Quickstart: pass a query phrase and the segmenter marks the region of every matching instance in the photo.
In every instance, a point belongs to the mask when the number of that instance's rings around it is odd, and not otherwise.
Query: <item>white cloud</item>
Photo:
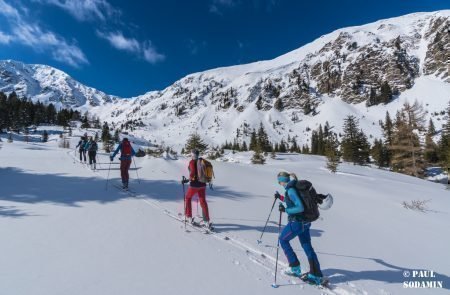
[[[12,38],[11,36],[0,31],[0,44],[9,44]]]
[[[128,38],[123,35],[122,32],[113,32],[103,33],[99,31],[97,31],[97,35],[109,41],[110,44],[117,49],[122,50],[133,52],[140,52],[141,48],[140,44],[139,43],[136,39],[132,38]]]
[[[149,40],[143,44],[143,56],[145,60],[152,64],[165,60],[165,55],[158,53],[156,49]]]
[[[104,0],[34,0],[37,2],[56,6],[68,12],[75,18],[80,21],[84,21],[98,19],[102,21],[106,20],[110,17],[121,14],[120,10],[112,6],[108,1]]]
[[[148,62],[153,64],[165,60],[165,55],[158,52],[154,46],[152,45],[151,41],[140,42],[134,38],[129,38],[124,36],[122,32],[119,31],[115,32],[108,32],[104,33],[97,30],[97,35],[102,38],[106,40],[115,48],[119,50],[127,51],[133,53]]]
[[[51,56],[56,60],[70,65],[74,67],[80,67],[81,65],[89,63],[86,57],[80,48],[75,44],[71,44],[63,38],[52,32],[44,29],[39,25],[28,20],[20,14],[19,10],[10,5],[3,0],[0,0],[0,16],[6,19],[9,25],[9,32],[7,33],[0,32],[0,43],[15,43],[30,47],[39,52],[50,52]],[[27,9],[20,9],[21,7],[18,8],[23,12]]]
[[[17,9],[13,7],[7,3],[3,0],[0,0],[0,15],[2,15],[8,18],[19,20],[21,17]]]

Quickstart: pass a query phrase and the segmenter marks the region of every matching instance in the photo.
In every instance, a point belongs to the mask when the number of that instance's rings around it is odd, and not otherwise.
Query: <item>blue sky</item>
[[[110,94],[129,97],[164,88],[187,74],[217,67],[270,59],[295,49],[325,34],[342,27],[361,24],[414,12],[450,9],[450,0],[351,0],[328,1],[276,0],[163,0],[158,1],[116,0],[0,0],[0,59],[14,59],[29,63],[47,64],[63,70],[79,81]]]

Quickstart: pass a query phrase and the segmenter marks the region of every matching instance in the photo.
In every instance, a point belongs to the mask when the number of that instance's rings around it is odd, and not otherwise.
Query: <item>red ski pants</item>
[[[129,179],[129,169],[131,164],[131,160],[121,160],[120,167],[122,182],[123,183],[128,183]]]
[[[203,215],[203,219],[204,221],[208,221],[210,220],[208,206],[206,200],[206,187],[189,187],[186,194],[185,200],[186,204],[185,203],[186,210],[185,215],[188,217],[192,217],[192,206],[191,201],[194,195],[198,194],[199,201],[202,209]]]

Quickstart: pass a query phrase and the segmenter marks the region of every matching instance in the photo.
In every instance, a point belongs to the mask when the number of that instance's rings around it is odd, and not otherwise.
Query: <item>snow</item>
[[[192,230],[186,234],[182,224],[163,212],[168,210],[175,215],[183,210],[181,176],[186,174],[187,159],[169,160],[145,157],[135,159],[140,179],[138,184],[136,170],[130,170],[131,186],[137,193],[136,197],[118,191],[111,185],[119,182],[118,163],[109,164],[108,155],[101,151],[97,173],[77,162],[73,149],[84,130],[74,130],[70,149],[58,148],[58,134],[46,126],[51,135],[48,143],[15,141],[7,144],[5,134],[0,145],[0,177],[2,184],[0,195],[0,252],[4,254],[0,266],[0,284],[5,294],[195,294],[297,294],[301,292],[308,294],[448,294],[450,287],[450,265],[447,258],[450,239],[448,233],[450,198],[443,185],[375,168],[341,164],[336,175],[325,170],[325,159],[319,156],[280,154],[262,166],[248,164],[251,153],[226,154],[227,161],[213,161],[216,177],[214,189],[206,191],[212,218],[219,235],[208,235]],[[278,273],[279,289],[275,291],[270,285],[273,281],[278,212],[274,209],[262,245],[256,244],[273,201],[273,192],[283,190],[276,182],[276,173],[281,170],[290,171],[313,182],[319,192],[333,194],[335,203],[330,210],[321,212],[321,218],[312,225],[313,245],[318,254],[323,271],[331,280],[332,290],[320,290]],[[402,288],[404,270],[434,270],[444,289],[418,290]],[[428,212],[423,213],[403,208],[402,201],[430,200]],[[303,271],[307,271],[307,262],[297,240],[292,240],[293,245],[302,263]],[[288,265],[280,250],[280,271]],[[108,191],[104,188],[111,164]],[[195,200],[192,209],[197,214]]]

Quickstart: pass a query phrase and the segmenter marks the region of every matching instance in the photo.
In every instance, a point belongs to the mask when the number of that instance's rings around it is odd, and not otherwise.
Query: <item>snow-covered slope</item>
[[[315,129],[327,120],[340,132],[344,117],[350,114],[360,119],[361,125],[369,135],[380,137],[379,119],[383,119],[387,110],[393,116],[405,101],[420,100],[430,114],[444,109],[450,99],[449,59],[450,55],[450,10],[430,13],[418,13],[380,21],[366,25],[341,29],[324,36],[298,49],[272,60],[216,69],[189,75],[160,92],[151,92],[125,102],[116,101],[111,108],[95,108],[94,110],[102,119],[123,122],[131,120],[141,120],[146,126],[140,135],[174,144],[183,142],[190,132],[197,131],[211,143],[218,144],[231,140],[237,135],[238,129],[241,136],[238,140],[248,140],[248,133],[262,122],[273,140],[297,136],[300,143],[307,143],[310,137],[309,129]],[[383,82],[388,82],[394,93],[394,101],[388,104],[366,107],[366,101],[372,92],[379,96]]]
[[[373,168],[341,164],[337,174],[328,173],[324,157],[305,155],[280,155],[263,166],[247,164],[250,154],[240,153],[227,155],[241,163],[213,162],[216,171],[215,188],[207,191],[210,212],[219,235],[207,235],[194,231],[186,233],[181,223],[166,214],[183,212],[183,197],[180,178],[187,173],[187,159],[169,160],[150,158],[136,158],[140,182],[134,169],[130,171],[132,189],[137,190],[137,198],[117,190],[112,186],[119,183],[118,161],[112,163],[109,173],[109,158],[102,152],[99,156],[99,171],[94,173],[76,161],[73,149],[58,149],[56,141],[59,135],[51,135],[49,143],[6,142],[4,134],[0,146],[0,178],[2,182],[0,193],[0,226],[2,262],[0,266],[1,293],[18,295],[163,294],[219,294],[343,294],[448,294],[450,287],[450,265],[448,261],[450,197],[442,185],[396,173]],[[278,278],[279,290],[272,288],[278,229],[278,210],[273,212],[261,245],[256,243],[269,212],[275,190],[282,191],[276,182],[276,173],[281,170],[287,170],[312,181],[319,192],[333,194],[335,202],[330,210],[321,212],[322,219],[314,222],[311,232],[313,245],[318,254],[324,274],[330,277],[332,290],[319,290],[282,274],[286,261],[281,251]],[[429,281],[443,281],[443,289],[411,289],[402,287],[404,281]],[[427,213],[403,209],[402,201],[429,200]],[[436,277],[432,279],[405,278],[403,272],[413,270],[434,270]],[[307,261],[296,238],[292,244],[300,259],[303,272],[307,271]],[[72,148],[84,131],[73,130]],[[106,177],[109,177],[109,188],[105,191]],[[194,215],[199,213],[194,199]]]
[[[26,97],[36,101],[55,104],[59,107],[67,107],[96,106],[111,102],[116,98],[90,87],[88,87],[78,82],[65,73],[52,67],[44,65],[30,65],[11,60],[0,61],[0,91],[7,93],[14,91],[21,97]]]
[[[154,91],[129,99],[118,99],[108,103],[89,108],[90,113],[97,115],[103,120],[119,124],[129,122],[141,125],[135,133],[149,139],[163,141],[170,145],[181,145],[191,132],[197,131],[211,144],[220,144],[234,139],[239,132],[239,141],[248,140],[249,132],[262,122],[272,140],[296,136],[299,143],[308,143],[311,129],[315,129],[327,120],[339,132],[343,123],[341,119],[350,114],[356,116],[367,133],[376,137],[380,136],[379,120],[384,118],[386,110],[394,115],[404,102],[417,100],[423,104],[430,115],[444,109],[450,99],[450,75],[449,71],[450,49],[450,9],[431,13],[417,13],[379,21],[366,25],[336,30],[298,49],[271,60],[215,69],[186,76],[162,91]],[[382,86],[386,81],[394,94],[394,101],[386,105],[366,106],[366,102],[371,96],[380,96]]]

